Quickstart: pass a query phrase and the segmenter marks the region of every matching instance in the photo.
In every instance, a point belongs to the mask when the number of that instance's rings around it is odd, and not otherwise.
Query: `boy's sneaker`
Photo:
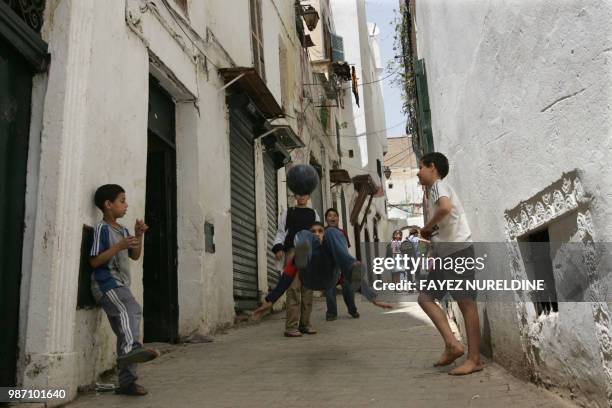
[[[337,320],[337,315],[330,314],[326,314],[326,321],[333,321]]]
[[[154,349],[139,347],[134,348],[128,353],[117,358],[117,364],[120,369],[131,364],[147,362],[159,357],[160,353]]]
[[[122,395],[139,396],[143,396],[148,394],[148,391],[142,386],[134,382],[128,385],[119,387],[115,389],[115,393],[118,394]]]
[[[356,319],[360,317],[360,314],[356,311],[348,313],[354,318]]]
[[[308,264],[308,254],[310,249],[310,245],[308,241],[304,241],[299,243],[295,247],[294,261],[295,267],[299,270],[307,269]]]

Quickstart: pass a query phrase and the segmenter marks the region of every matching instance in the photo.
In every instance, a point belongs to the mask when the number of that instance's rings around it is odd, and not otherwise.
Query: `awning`
[[[266,84],[257,72],[253,67],[244,68],[239,66],[238,68],[223,68],[218,71],[226,84],[231,84],[229,89],[239,89],[248,95],[264,116],[268,119],[284,116],[284,112],[268,88]]]
[[[349,183],[353,182],[347,170],[343,169],[333,169],[329,171],[330,175],[330,181],[333,183]]]
[[[364,223],[367,215],[367,212],[371,204],[374,195],[378,191],[378,187],[372,178],[369,174],[355,176],[353,179],[354,187],[358,194],[353,208],[350,215],[350,223],[360,230]],[[359,222],[359,215],[368,195],[369,199],[366,209],[366,213],[362,222]]]
[[[379,188],[374,181],[370,174],[364,174],[353,177],[353,181],[355,190],[359,191],[363,189],[369,194],[376,194]]]

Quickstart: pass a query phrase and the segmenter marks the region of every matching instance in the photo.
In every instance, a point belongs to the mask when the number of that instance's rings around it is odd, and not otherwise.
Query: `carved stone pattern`
[[[521,203],[519,215],[513,218],[506,213],[504,218],[509,260],[510,272],[513,279],[519,279],[524,278],[524,269],[519,252],[516,245],[516,238],[568,212],[579,208],[580,204],[589,200],[578,177],[572,179],[568,177],[563,179],[561,188],[544,194],[537,198],[536,203]],[[607,296],[607,287],[597,275],[597,267],[602,259],[601,250],[597,250],[597,246],[594,242],[594,232],[593,221],[590,210],[577,213],[577,227],[576,238],[584,244],[583,261],[587,266],[589,278],[589,291],[587,299],[591,301],[591,309],[595,324],[595,336],[598,340],[604,373],[609,381],[606,391],[608,399],[612,402],[612,336],[610,329],[612,322],[607,304],[601,301]],[[532,340],[529,335],[529,324],[525,322],[521,325],[521,336],[525,339],[524,349],[527,353],[531,364],[538,365],[531,351]]]
[[[519,206],[520,211],[518,216],[511,218],[506,214],[505,218],[506,224],[506,230],[509,239],[514,239],[519,236],[544,224],[552,219],[570,211],[577,209],[579,205],[589,199],[585,193],[580,180],[576,177],[574,178],[568,177],[563,179],[561,188],[541,195],[535,202],[523,203]]]

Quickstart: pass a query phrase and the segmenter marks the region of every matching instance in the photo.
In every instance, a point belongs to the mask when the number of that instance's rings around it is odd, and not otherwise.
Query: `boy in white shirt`
[[[427,223],[421,230],[422,238],[431,239],[434,250],[434,256],[443,258],[444,262],[439,263],[427,277],[427,281],[460,280],[474,280],[474,268],[467,268],[461,273],[451,268],[445,268],[447,259],[474,258],[474,250],[469,226],[461,202],[452,187],[443,179],[447,176],[449,169],[448,159],[441,153],[434,152],[424,155],[419,164],[419,171],[417,175],[421,184],[426,187],[427,213]],[[457,302],[462,313],[466,327],[468,346],[468,357],[463,363],[449,372],[450,375],[465,375],[482,370],[483,365],[480,359],[480,335],[479,318],[475,300],[476,296],[475,291],[449,291]],[[419,295],[418,303],[433,322],[445,341],[445,350],[434,366],[447,366],[464,354],[464,347],[453,335],[446,316],[441,307],[436,304],[434,300],[441,300],[447,292],[442,290],[425,290]]]

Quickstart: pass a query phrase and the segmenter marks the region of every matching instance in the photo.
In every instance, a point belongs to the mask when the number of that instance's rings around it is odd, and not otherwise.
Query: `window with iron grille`
[[[250,0],[251,30],[251,41],[253,53],[253,63],[256,70],[259,74],[261,78],[265,80],[264,54],[262,21],[261,0]]]
[[[36,32],[40,33],[43,23],[43,14],[45,7],[45,0],[0,0],[7,4],[17,15],[20,18],[31,28]]]

